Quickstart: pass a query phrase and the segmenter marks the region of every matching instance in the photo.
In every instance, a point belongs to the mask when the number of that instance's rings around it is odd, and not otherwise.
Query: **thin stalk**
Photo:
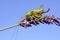
[[[4,28],[0,29],[0,31],[2,31],[15,27],[20,25],[18,24],[17,24]]]

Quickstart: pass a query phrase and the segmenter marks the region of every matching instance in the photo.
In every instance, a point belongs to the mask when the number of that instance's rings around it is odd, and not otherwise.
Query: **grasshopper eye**
[[[41,13],[44,13],[44,10],[40,10]]]

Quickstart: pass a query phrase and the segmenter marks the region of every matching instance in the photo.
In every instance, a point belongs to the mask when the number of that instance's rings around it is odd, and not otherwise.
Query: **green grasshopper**
[[[42,4],[40,7],[40,8],[33,10],[30,11],[25,14],[26,15],[21,17],[23,18],[27,18],[28,19],[31,17],[37,18],[35,17],[40,18],[42,14],[47,13],[50,9],[50,8],[46,11],[44,11],[43,6]]]

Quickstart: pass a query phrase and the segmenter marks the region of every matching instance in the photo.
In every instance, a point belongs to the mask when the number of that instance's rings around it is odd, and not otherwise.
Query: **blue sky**
[[[40,7],[41,3],[42,4],[44,5],[44,9],[47,10],[49,7],[50,9],[51,10],[47,13],[45,14],[48,15],[52,15],[52,14],[56,16],[56,17],[60,17],[60,13],[59,15],[60,11],[60,0],[0,0],[0,28],[4,28],[9,26],[12,25],[17,24],[19,21],[20,20],[22,19],[19,17],[23,16],[24,16],[24,15],[27,11],[35,9]],[[45,24],[41,24],[37,26],[32,25],[34,26],[31,27],[26,29],[20,26],[19,28],[17,25],[17,27],[4,31],[0,32],[0,40],[60,40],[60,27],[55,25],[56,24],[51,25],[53,24],[49,25]]]

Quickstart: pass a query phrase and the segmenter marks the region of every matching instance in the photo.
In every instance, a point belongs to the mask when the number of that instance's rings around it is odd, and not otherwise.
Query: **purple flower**
[[[49,18],[45,18],[45,21],[49,22],[47,23],[52,23],[53,25],[53,20]]]

